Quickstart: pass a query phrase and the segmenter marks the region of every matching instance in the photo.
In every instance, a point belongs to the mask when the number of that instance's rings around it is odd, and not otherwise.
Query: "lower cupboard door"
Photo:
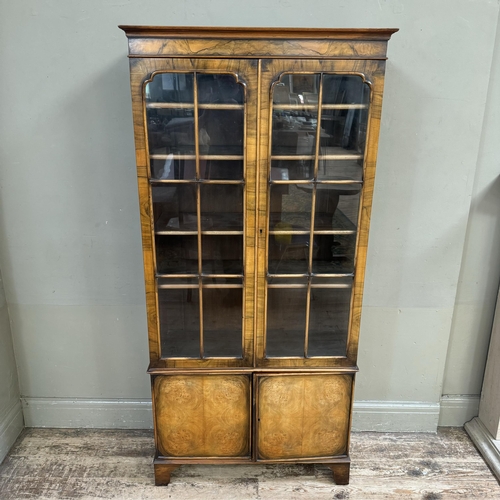
[[[156,376],[153,381],[153,399],[157,446],[161,456],[172,458],[239,458],[250,459],[251,393],[250,377],[246,375],[204,375],[167,375]]]
[[[307,374],[287,375],[258,375],[257,386],[257,460],[304,459],[316,459],[347,455],[353,375]]]

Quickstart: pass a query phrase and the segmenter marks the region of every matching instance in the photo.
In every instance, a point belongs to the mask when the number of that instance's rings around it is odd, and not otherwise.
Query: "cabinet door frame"
[[[326,367],[356,367],[368,240],[380,124],[385,65],[385,60],[316,60],[262,59],[261,63],[260,84],[260,120],[258,180],[258,242],[256,300],[258,313],[256,327],[256,366],[264,368],[281,367],[285,368]],[[361,194],[356,246],[356,254],[349,316],[346,356],[304,357],[266,357],[265,349],[266,339],[267,289],[266,285],[269,243],[269,171],[271,163],[272,88],[283,73],[315,74],[322,73],[360,76],[370,87],[370,102],[368,118],[366,145],[363,163],[363,188]]]
[[[327,463],[348,460],[352,417],[352,407],[354,391],[355,373],[316,370],[304,372],[300,371],[266,372],[255,373],[253,388],[255,405],[253,415],[254,420],[253,443],[253,460],[260,463],[275,463],[279,462],[300,463]],[[308,443],[311,452],[311,437],[322,431],[334,435],[333,443],[337,443],[338,449],[333,448],[324,453],[313,453],[303,454],[303,445]],[[294,394],[293,385],[298,378],[310,383],[311,393]],[[267,397],[263,396],[262,383],[276,381],[274,389],[280,386],[278,391],[269,391]],[[265,446],[265,451],[277,452],[275,457],[265,457],[261,448],[261,438]],[[264,437],[260,437],[264,420],[266,420]],[[290,449],[281,456],[279,452],[280,447]],[[306,404],[306,398],[313,399],[316,405]],[[324,395],[320,394],[317,389],[324,385]],[[296,405],[298,411],[291,411],[291,405]],[[290,453],[293,443],[297,453]],[[294,443],[290,442],[290,437],[294,438]],[[321,450],[326,451],[322,445]],[[323,398],[326,394],[328,399]]]
[[[229,367],[250,367],[254,365],[255,256],[256,210],[256,178],[258,86],[257,60],[249,59],[186,59],[146,57],[142,58],[129,58],[135,143],[143,253],[150,363],[150,368],[206,368]],[[192,72],[214,74],[233,74],[239,83],[243,83],[246,88],[245,98],[244,167],[245,172],[243,209],[244,225],[243,269],[242,358],[222,357],[189,358],[185,357],[162,358],[161,353],[158,290],[156,271],[155,234],[151,190],[151,176],[146,116],[145,86],[157,73]]]

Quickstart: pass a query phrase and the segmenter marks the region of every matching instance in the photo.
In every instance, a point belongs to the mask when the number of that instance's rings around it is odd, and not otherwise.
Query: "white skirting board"
[[[14,443],[24,427],[23,414],[20,401],[17,401],[5,415],[0,422],[0,463],[1,463]]]
[[[466,431],[486,462],[490,467],[495,476],[500,480],[500,440],[495,440],[478,417],[474,417],[471,421],[466,423],[465,426]]]
[[[136,429],[152,428],[151,400],[112,400],[41,398],[22,398],[26,427],[99,428],[113,428]],[[403,432],[435,432],[438,426],[461,426],[477,414],[480,396],[446,396],[441,399],[441,403],[425,402],[381,401],[358,401],[354,403],[353,430],[358,431]]]
[[[37,398],[22,398],[24,416],[27,427],[84,428],[109,428],[142,429],[152,428],[152,412],[150,400],[103,400],[81,399]],[[438,424],[440,409],[440,403],[388,401],[362,401],[354,403],[353,431],[404,432],[435,432]]]
[[[441,398],[439,426],[450,427],[460,427],[479,414],[479,409],[480,395],[446,395]]]
[[[88,399],[38,398],[21,398],[26,426],[31,427],[75,428],[140,429],[147,429],[152,428],[152,407],[151,400],[133,400],[111,399],[100,400]]]
[[[382,401],[354,401],[353,423],[352,426],[353,431],[399,432],[436,432],[437,428],[440,410],[440,403],[423,402]]]

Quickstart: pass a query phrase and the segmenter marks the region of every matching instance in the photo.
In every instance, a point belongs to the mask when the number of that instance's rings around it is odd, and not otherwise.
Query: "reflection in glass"
[[[239,110],[209,109],[200,109],[199,114],[199,128],[200,154],[205,155],[243,155],[243,134],[244,114],[243,109]],[[235,169],[227,169],[230,174]]]
[[[308,269],[309,243],[310,237],[309,233],[305,234],[269,234],[269,241],[268,274],[303,274],[307,273]]]
[[[162,274],[186,274],[197,273],[198,269],[198,263],[197,236],[186,236],[178,235],[170,236],[158,235],[155,237],[156,257],[156,261],[157,273]]]
[[[190,73],[159,73],[154,76],[153,80],[146,85],[145,90],[145,95],[146,103],[193,103],[193,75]]]
[[[318,164],[318,180],[346,180],[363,181],[363,160],[361,156],[357,159],[336,159],[331,157],[327,159],[320,155],[335,154],[344,155],[350,153],[340,148],[331,148],[325,147],[320,149],[320,154]]]
[[[324,108],[322,112],[322,127],[326,133],[321,142],[322,150],[321,154],[333,154],[338,153],[335,148],[341,149],[345,151],[356,152],[363,154],[365,146],[370,92],[369,86],[363,82],[361,77],[350,75],[324,75],[323,92],[323,102]],[[328,109],[328,105],[340,106],[336,109]]]
[[[204,223],[203,225],[205,230],[218,230],[243,231],[243,186],[239,185],[209,184],[201,186],[201,212]]]
[[[202,235],[202,241],[203,263],[202,267],[204,274],[243,274],[243,236],[237,235]]]
[[[314,159],[305,159],[290,159],[288,160],[272,160],[270,177],[271,181],[305,180],[312,180],[314,176]]]
[[[304,351],[306,308],[306,300],[307,292],[306,288],[292,289],[294,288],[268,288],[267,295],[267,320],[266,357],[304,356]]]
[[[312,288],[311,291],[308,356],[346,356],[346,350],[351,289]]]
[[[359,206],[361,194],[361,185],[346,185],[341,187],[337,186],[340,195],[339,200],[332,225],[333,229],[356,229],[358,224]]]
[[[151,176],[153,179],[168,180],[182,179],[189,180],[194,180],[196,177],[196,166],[195,159],[176,158],[173,154],[169,154],[158,159],[154,158],[150,159],[151,171]]]
[[[315,249],[313,254],[312,271],[315,274],[325,274],[348,273],[354,272],[354,265],[356,234],[349,234],[347,235],[316,235],[314,238]]]
[[[317,125],[317,111],[313,110],[301,111],[273,110],[272,133],[272,155],[315,155],[315,141]],[[276,166],[282,167],[281,164]]]
[[[158,294],[161,345],[161,355],[163,358],[168,357],[191,357],[198,358],[200,354],[199,335],[199,297],[197,289],[159,289]]]
[[[161,277],[157,279],[157,283],[159,288],[166,287],[173,285],[185,285],[184,288],[191,288],[194,286],[198,287],[198,278],[181,278],[173,276],[171,277]]]
[[[369,102],[369,86],[365,84],[360,76],[354,75],[325,74],[323,78],[323,104],[363,104],[367,105]]]
[[[243,104],[244,100],[244,88],[242,84],[237,83],[235,76],[230,74],[197,74],[198,92],[198,100],[200,104],[216,103],[233,104]]]
[[[271,151],[273,156],[270,173],[268,266],[267,337],[266,353],[268,357],[304,356],[305,326],[308,294],[307,279],[311,280],[309,310],[309,341],[308,356],[344,356],[346,350],[352,278],[322,278],[315,275],[350,275],[354,272],[356,236],[360,199],[361,183],[328,184],[323,181],[363,181],[363,162],[370,95],[368,86],[356,75],[322,75],[323,102],[318,103],[320,90],[320,75],[289,75],[283,75],[273,90],[272,139]],[[302,284],[298,282],[301,278],[289,278],[287,283],[279,276],[286,274],[307,275]],[[311,210],[314,195],[314,235],[311,242]],[[317,163],[317,178],[314,171],[314,157],[316,153],[316,137],[319,148]],[[321,117],[318,129],[318,106],[321,106]],[[321,232],[341,232],[345,234],[317,234]],[[295,158],[276,159],[288,155]],[[298,180],[311,182],[297,184]],[[287,184],[275,184],[285,180]]]
[[[195,179],[195,164],[194,159],[179,159],[178,155],[194,155],[195,149],[193,90],[193,75],[181,73],[159,73],[145,86],[147,132],[149,152],[153,157],[151,161],[151,177],[157,179]]]
[[[285,74],[281,76],[279,83],[274,86],[273,91],[273,104],[284,105],[290,104],[293,105],[299,105],[303,104],[310,105],[318,105],[319,78],[319,74]]]
[[[194,145],[194,113],[193,109],[175,109],[147,108],[148,141],[150,154],[154,155],[159,154],[194,154],[195,150]]]
[[[203,288],[203,313],[204,335],[204,349],[206,357],[236,357],[241,358],[242,354],[242,288],[223,288],[223,283],[220,288]]]
[[[310,224],[312,197],[312,185],[304,185],[282,184],[280,185],[271,185],[270,200],[270,230],[309,230]]]
[[[315,230],[355,230],[357,226],[359,205],[361,186],[358,184],[317,184],[315,222]],[[300,186],[306,189],[306,185]]]
[[[244,176],[244,165],[243,160],[230,160],[222,158],[217,159],[200,159],[200,177],[205,179],[218,180],[243,180]]]
[[[196,200],[196,186],[189,184],[176,184],[178,185],[156,186],[152,186],[152,196],[155,227],[155,231],[197,231]]]

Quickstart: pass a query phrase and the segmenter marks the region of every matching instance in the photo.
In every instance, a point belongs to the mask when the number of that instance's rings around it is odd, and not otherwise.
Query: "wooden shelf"
[[[194,103],[157,102],[146,103],[146,109],[194,109]],[[244,104],[218,103],[200,103],[197,105],[198,109],[207,110],[244,110]]]

